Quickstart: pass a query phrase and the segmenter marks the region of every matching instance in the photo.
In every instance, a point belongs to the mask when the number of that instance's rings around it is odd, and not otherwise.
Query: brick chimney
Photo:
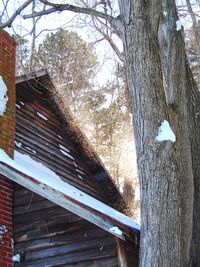
[[[14,150],[15,130],[15,65],[15,51],[16,45],[14,40],[4,31],[0,29],[0,147],[11,157],[13,157]],[[13,220],[12,206],[13,198],[13,183],[0,175],[0,267],[13,267],[12,255],[13,251],[12,250]]]

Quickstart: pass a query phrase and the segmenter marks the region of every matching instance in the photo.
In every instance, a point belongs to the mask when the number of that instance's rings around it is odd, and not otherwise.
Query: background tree
[[[61,29],[53,33],[48,34],[38,47],[37,51],[32,55],[30,64],[30,56],[28,56],[22,61],[23,54],[30,55],[32,44],[29,48],[21,42],[17,51],[18,73],[23,73],[29,70],[30,65],[32,65],[33,70],[43,67],[47,68],[51,75],[55,84],[65,103],[70,109],[81,127],[88,137],[121,191],[124,195],[129,205],[129,213],[134,215],[135,219],[139,220],[138,200],[135,200],[135,188],[137,184],[136,177],[136,166],[129,161],[134,157],[134,148],[133,135],[130,116],[125,97],[124,75],[119,65],[114,81],[109,82],[104,86],[92,86],[91,80],[96,72],[95,68],[97,67],[96,58],[91,45],[84,42],[76,33]],[[126,153],[122,152],[126,144],[130,145],[126,147]]]
[[[74,110],[80,108],[78,104],[79,99],[91,89],[91,81],[95,74],[95,71],[97,67],[97,59],[91,44],[88,44],[81,39],[75,32],[70,32],[66,30],[60,29],[54,33],[47,34],[45,38],[38,48],[32,59],[33,63],[32,66],[32,70],[34,70],[42,67],[47,69],[59,91],[62,91],[63,96],[68,102],[69,107]]]
[[[29,41],[28,40],[24,38],[19,35],[15,35],[13,36],[15,39],[17,44],[16,49],[16,75],[18,76],[24,73],[28,72],[28,61],[30,53],[29,45]]]
[[[199,150],[200,122],[196,116],[199,112],[198,103],[199,95],[186,59],[183,39],[182,28],[178,19],[174,0],[152,0],[147,2],[139,0],[119,0],[120,16],[114,17],[103,10],[79,7],[68,4],[57,4],[44,0],[39,1],[45,5],[44,9],[32,14],[24,15],[24,18],[31,18],[58,11],[68,10],[99,17],[119,32],[123,41],[128,83],[133,105],[133,121],[135,132],[135,138],[142,199],[142,217],[140,266],[186,266],[190,265],[199,266],[200,260],[199,249],[200,232],[197,218],[200,211],[198,206],[200,189],[199,180],[200,171],[198,166]],[[163,123],[168,126],[168,130],[175,132],[175,137],[166,136],[162,140],[161,135],[163,128]],[[21,6],[3,26],[10,25],[14,19],[25,6]],[[193,183],[195,183],[195,190],[193,195]],[[23,5],[29,5],[28,1]],[[189,136],[192,142],[189,141]],[[191,252],[192,262],[190,256]]]

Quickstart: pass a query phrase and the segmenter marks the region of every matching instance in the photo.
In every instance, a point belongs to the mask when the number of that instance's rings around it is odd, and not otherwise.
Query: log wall
[[[73,266],[88,267],[92,266],[103,267],[107,266],[111,267],[118,266],[118,260],[115,239],[112,235],[66,210],[30,191],[16,184],[15,186],[14,203],[14,242],[15,254],[20,254],[21,258],[21,263],[15,263],[15,267],[33,267],[68,266]]]
[[[98,267],[137,266],[138,251],[132,256],[127,250],[127,245],[124,245],[125,248],[124,255],[120,258],[118,254],[121,249],[116,241],[115,237],[94,225],[79,217],[21,186],[15,184],[14,197],[14,244],[15,254],[20,254],[21,259],[21,263],[15,263],[15,267],[71,266],[88,267],[93,266]],[[16,136],[15,147],[18,152],[27,154],[35,160],[39,161],[51,169],[65,181],[97,199],[103,202],[108,203],[105,192],[99,186],[80,152],[66,131],[62,124],[62,119],[57,116],[47,100],[48,96],[44,90],[35,90],[31,84],[24,82],[17,86],[16,119]],[[126,265],[120,263],[126,261]]]
[[[103,201],[106,202],[104,194],[84,162],[84,160],[80,153],[68,136],[66,138],[66,130],[62,127],[62,123],[58,117],[52,112],[51,107],[46,100],[47,96],[27,87],[27,83],[21,83],[19,87],[17,84],[17,94],[16,115],[17,119],[16,128],[16,148],[19,152],[24,153],[30,156],[34,159],[41,162],[52,170],[57,174],[65,181],[94,197]]]

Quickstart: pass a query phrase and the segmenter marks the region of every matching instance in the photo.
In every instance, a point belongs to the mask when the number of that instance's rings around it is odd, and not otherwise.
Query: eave
[[[69,211],[77,215],[94,224],[121,239],[126,240],[126,238],[134,240],[136,244],[138,243],[137,238],[138,240],[139,230],[129,225],[128,226],[119,220],[116,219],[109,216],[108,213],[101,212],[92,207],[85,204],[67,195],[62,193],[32,177],[16,169],[8,164],[4,162],[0,161],[0,174],[9,179],[23,186],[41,196],[51,201]],[[121,234],[114,232],[111,230],[114,226],[120,229],[122,233]],[[110,208],[110,214],[113,214],[113,209],[102,203],[102,205],[105,205],[107,209]],[[122,213],[121,216],[125,216]]]

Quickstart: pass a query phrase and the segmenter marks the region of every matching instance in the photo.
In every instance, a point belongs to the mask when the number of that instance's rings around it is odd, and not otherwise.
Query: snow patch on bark
[[[176,24],[176,30],[179,31],[182,29],[182,25],[179,19],[178,21],[177,19]]]
[[[7,94],[6,96],[7,90],[8,90],[6,85],[3,80],[2,76],[0,76],[0,116],[3,116],[5,111],[6,111],[6,107],[8,99]]]
[[[163,141],[169,141],[174,142],[176,141],[176,137],[170,126],[168,121],[164,120],[161,124],[160,128],[159,126],[158,135],[156,137],[156,141],[162,142]]]

